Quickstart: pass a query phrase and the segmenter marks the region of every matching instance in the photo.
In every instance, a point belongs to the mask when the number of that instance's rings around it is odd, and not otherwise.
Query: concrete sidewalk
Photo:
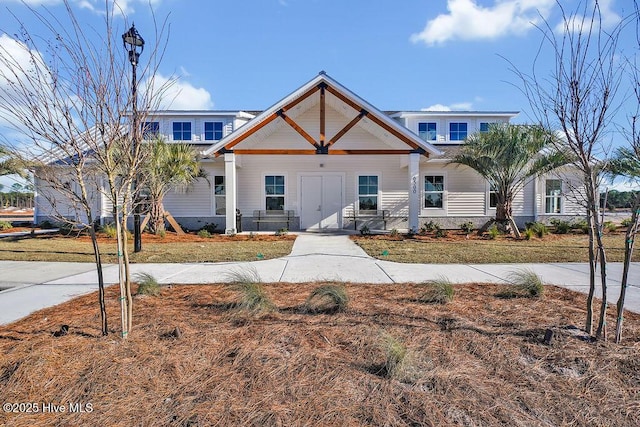
[[[297,237],[290,255],[278,259],[248,262],[176,264],[131,264],[132,273],[146,272],[152,274],[161,284],[200,284],[231,281],[234,272],[253,269],[264,282],[340,281],[344,282],[389,284],[408,282],[419,282],[444,276],[455,283],[479,282],[506,283],[511,272],[525,268],[533,270],[548,284],[553,284],[586,293],[588,289],[588,265],[583,263],[519,264],[404,264],[375,259],[369,256],[346,235],[303,233]],[[52,306],[97,289],[97,275],[94,264],[0,261],[0,288],[13,287],[0,293],[0,324],[10,323],[44,307]],[[626,309],[640,313],[640,263],[632,263],[629,285],[627,294]],[[619,294],[622,263],[608,263],[609,298],[614,304]],[[118,283],[117,265],[108,265],[103,269],[106,284]]]

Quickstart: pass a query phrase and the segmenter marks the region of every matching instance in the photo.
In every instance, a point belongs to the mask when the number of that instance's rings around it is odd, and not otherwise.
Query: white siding
[[[344,213],[348,215],[355,205],[357,198],[357,175],[376,174],[380,176],[379,191],[380,196],[379,209],[389,209],[392,215],[407,215],[408,203],[408,175],[407,168],[401,168],[400,156],[360,155],[330,156],[320,155],[305,156],[279,155],[262,156],[258,155],[239,156],[242,166],[237,169],[238,183],[238,207],[244,215],[252,215],[253,210],[265,209],[264,190],[264,175],[284,175],[286,188],[285,201],[285,209],[293,209],[299,216],[299,176],[305,173],[320,172],[344,173],[345,178],[344,187],[345,209]]]
[[[447,194],[447,212],[448,216],[481,216],[485,215],[486,198],[486,181],[478,174],[473,170],[467,167],[459,165],[450,165],[444,169],[448,173],[446,178],[445,187]]]
[[[202,166],[207,174],[207,179],[201,178],[191,185],[186,188],[180,188],[172,190],[165,196],[164,203],[165,210],[169,212],[175,217],[207,217],[214,216],[213,206],[214,176],[219,175],[224,176],[224,165],[221,163],[215,165],[205,164]]]

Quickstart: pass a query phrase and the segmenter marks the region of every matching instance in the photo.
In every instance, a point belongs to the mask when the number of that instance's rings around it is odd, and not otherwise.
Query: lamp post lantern
[[[123,45],[128,54],[128,59],[132,66],[132,152],[135,157],[138,153],[140,127],[138,123],[137,100],[137,78],[136,73],[139,57],[143,50],[145,42],[138,32],[133,22],[131,28],[122,35]],[[133,201],[134,207],[134,252],[140,252],[142,249],[141,234],[140,208],[140,201],[137,195],[137,178],[133,181],[134,195]]]

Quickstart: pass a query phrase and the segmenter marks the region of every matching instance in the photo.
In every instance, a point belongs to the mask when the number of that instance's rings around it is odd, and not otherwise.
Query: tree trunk
[[[127,311],[127,331],[130,335],[132,328],[132,310],[133,302],[131,288],[131,277],[129,265],[128,242],[127,227],[126,229],[127,221],[127,216],[123,215],[122,223],[123,237],[123,261],[124,283],[125,294]]]
[[[165,221],[164,216],[163,197],[154,197],[153,196],[149,214],[150,216],[149,226],[151,233],[157,234],[165,230]]]
[[[94,257],[98,276],[99,292],[99,302],[101,318],[101,331],[103,336],[108,336],[108,331],[107,316],[105,302],[104,280],[101,262],[101,256],[94,227],[92,225],[90,228],[90,234],[94,253]]]
[[[601,282],[602,296],[598,326],[596,334],[596,338],[600,339],[601,338],[606,341],[607,337],[607,320],[606,322],[608,305],[607,288],[606,261],[606,254],[602,239],[602,224],[597,224],[598,233],[596,235],[596,239],[600,264],[600,270]]]
[[[639,209],[640,205],[640,197],[637,195],[633,206],[631,222],[626,232],[625,239],[625,254],[621,284],[620,294],[617,303],[616,331],[615,340],[616,343],[620,343],[622,338],[623,318],[625,298],[626,298],[626,290],[628,286],[628,276],[634,248],[635,236],[638,231],[638,222],[640,217],[640,213]]]
[[[125,248],[123,241],[126,241],[126,229],[123,230],[119,212],[117,207],[114,207],[114,220],[116,228],[117,244],[118,267],[119,273],[120,302],[121,314],[121,318],[122,338],[125,339],[128,337],[128,312],[125,283],[124,279],[125,275],[125,270],[123,256]]]
[[[593,302],[595,291],[595,268],[596,264],[595,255],[595,249],[594,236],[595,232],[592,212],[589,208],[587,218],[589,230],[589,244],[588,248],[589,258],[589,270],[590,274],[589,279],[589,290],[587,300],[585,330],[586,334],[592,335],[593,329]]]

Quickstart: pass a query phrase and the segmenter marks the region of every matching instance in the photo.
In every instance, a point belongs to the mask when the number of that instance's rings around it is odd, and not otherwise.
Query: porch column
[[[409,184],[409,205],[408,226],[409,232],[417,232],[419,227],[420,197],[420,191],[419,166],[420,154],[418,153],[410,153],[409,156],[408,172]]]
[[[234,153],[224,153],[225,169],[225,180],[226,218],[225,234],[233,234],[237,232],[236,215],[237,202],[236,197],[236,161]]]

